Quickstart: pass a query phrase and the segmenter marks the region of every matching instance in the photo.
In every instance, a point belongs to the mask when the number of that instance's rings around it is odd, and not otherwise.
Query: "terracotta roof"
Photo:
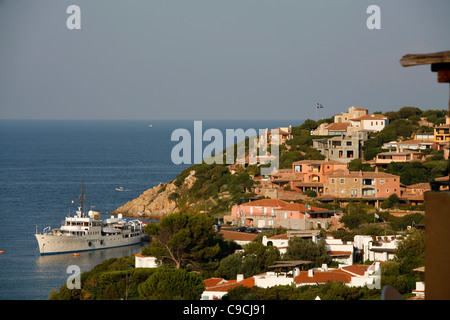
[[[333,160],[299,160],[301,161],[296,161],[292,163],[293,165],[297,164],[312,165],[316,164],[325,165],[329,164],[330,165],[336,164],[339,165],[348,165],[345,163]]]
[[[349,123],[333,123],[326,127],[327,130],[329,130],[346,131],[348,126],[351,124]]]
[[[349,256],[353,253],[350,251],[327,251],[327,253],[328,255],[333,257],[334,255],[335,257],[342,256]]]
[[[213,277],[214,278],[209,278],[204,280],[204,283],[206,288],[218,286],[222,281],[224,283],[228,281],[223,278]]]
[[[369,114],[356,118],[350,120],[353,121],[370,120],[385,120],[389,118],[387,117],[382,115],[376,114]]]
[[[361,276],[364,276],[366,270],[367,271],[369,267],[368,265],[349,265],[351,266],[346,266],[341,268],[342,270],[350,273],[353,274]]]
[[[412,185],[406,186],[406,189],[422,189],[431,190],[431,187],[429,183],[416,183],[418,184],[414,184]]]
[[[287,233],[283,233],[285,234],[281,234],[270,237],[269,239],[280,239],[289,240],[289,237]]]
[[[253,202],[245,203],[241,204],[241,206],[260,206],[275,207],[279,207],[287,205],[288,203],[284,201],[276,199],[260,199],[262,200],[251,201]]]
[[[307,210],[305,205],[304,204],[294,203],[288,203],[288,204],[280,208],[274,210],[277,211],[301,211],[299,212],[307,211],[311,211],[309,210]],[[311,210],[317,211],[325,211],[326,209],[321,208],[317,207],[311,206]]]
[[[255,234],[243,232],[233,231],[227,230],[223,230],[223,229],[218,232],[219,236],[221,236],[224,240],[230,239],[238,241],[252,241],[257,235]]]
[[[241,285],[249,288],[253,287],[255,285],[255,281],[253,277],[250,277],[238,282],[237,280],[226,280],[222,278],[213,278],[205,279],[204,281],[205,287],[205,291],[215,291],[226,292],[231,289],[235,287],[241,286]]]
[[[337,270],[327,271],[322,271],[314,270],[312,278],[308,276],[308,271],[301,271],[299,275],[294,278],[294,282],[297,284],[317,283],[320,284],[330,282],[337,282],[350,283],[352,276],[345,272]]]

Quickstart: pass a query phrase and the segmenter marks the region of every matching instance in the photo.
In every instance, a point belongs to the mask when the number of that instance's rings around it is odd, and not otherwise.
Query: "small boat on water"
[[[130,191],[133,189],[124,189],[124,187],[120,186],[122,187],[116,188],[114,189],[117,191]]]
[[[139,220],[127,220],[120,214],[116,217],[113,215],[104,221],[100,220],[100,212],[90,210],[87,215],[84,213],[83,204],[86,199],[83,193],[83,183],[82,181],[81,194],[80,200],[81,205],[76,213],[73,217],[66,217],[60,228],[51,228],[50,226],[43,229],[42,233],[36,232],[35,236],[38,243],[38,247],[41,255],[45,255],[67,253],[78,253],[84,251],[98,250],[136,244],[142,242],[145,236],[144,227],[145,224]]]

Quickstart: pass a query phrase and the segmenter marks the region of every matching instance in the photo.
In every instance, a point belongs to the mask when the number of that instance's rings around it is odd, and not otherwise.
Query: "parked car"
[[[236,227],[236,231],[241,232],[246,232],[247,228],[248,227],[242,226],[237,228]]]
[[[257,229],[255,228],[249,228],[249,230],[248,228],[246,232],[249,233],[257,233]]]

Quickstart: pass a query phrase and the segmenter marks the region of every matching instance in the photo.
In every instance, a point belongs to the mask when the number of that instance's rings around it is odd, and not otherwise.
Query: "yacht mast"
[[[84,197],[84,186],[83,179],[82,177],[81,190],[81,194],[80,198],[74,199],[72,200],[80,200],[80,206],[81,218],[84,217],[83,209],[84,207],[84,201],[87,200],[91,200]]]

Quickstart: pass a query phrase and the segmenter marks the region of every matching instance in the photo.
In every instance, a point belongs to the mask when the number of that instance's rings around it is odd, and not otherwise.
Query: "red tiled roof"
[[[329,125],[325,128],[328,130],[346,131],[348,126],[351,124],[349,123],[333,123]]]
[[[237,280],[226,280],[222,278],[213,278],[205,279],[204,281],[205,287],[205,291],[215,291],[226,292],[231,289],[235,287],[241,286],[241,285],[246,287],[251,288],[255,285],[255,281],[253,277],[250,277],[238,282]]]
[[[240,232],[227,230],[221,230],[217,233],[225,240],[230,239],[238,241],[251,241],[258,235],[249,233],[244,232]]]
[[[222,282],[224,282],[228,281],[223,278],[213,277],[214,278],[209,278],[204,280],[205,288],[214,287],[218,285]]]
[[[347,266],[340,268],[344,271],[361,276],[364,276],[366,270],[367,271],[369,267],[368,265],[349,265],[351,266]]]
[[[307,207],[303,204],[295,203],[290,203],[278,209],[275,209],[275,211],[281,210],[279,211],[309,211],[305,208]],[[323,210],[321,211],[327,210],[322,208],[311,206],[311,210],[319,211]]]
[[[269,239],[278,239],[289,240],[288,234],[286,233],[282,234],[281,234],[270,237]]]
[[[350,120],[352,121],[369,120],[385,120],[389,118],[387,117],[382,115],[376,114],[369,114],[356,118]]]
[[[353,253],[350,251],[327,251],[327,254],[331,256],[349,256]]]
[[[243,206],[260,206],[275,207],[279,207],[287,205],[288,203],[284,201],[276,199],[262,199],[254,201],[248,203],[240,204]]]
[[[330,282],[337,282],[350,283],[352,276],[349,274],[338,270],[326,271],[318,271],[314,270],[312,278],[308,276],[308,271],[301,271],[299,275],[294,278],[294,282],[297,284],[316,283],[320,284]]]

